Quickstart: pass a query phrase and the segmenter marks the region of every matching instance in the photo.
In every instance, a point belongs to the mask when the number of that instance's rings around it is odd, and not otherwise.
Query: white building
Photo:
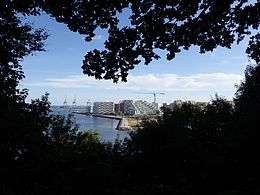
[[[122,101],[123,107],[123,111],[124,115],[132,115],[136,114],[136,110],[134,105],[133,100],[124,100]]]
[[[114,103],[112,102],[94,102],[93,109],[93,113],[96,114],[114,114]]]

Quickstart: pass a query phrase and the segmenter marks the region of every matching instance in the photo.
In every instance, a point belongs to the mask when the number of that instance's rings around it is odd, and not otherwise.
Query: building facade
[[[115,113],[114,108],[114,103],[112,102],[94,102],[93,109],[93,113],[96,114],[113,114]]]
[[[136,112],[135,106],[134,105],[133,100],[124,100],[121,102],[123,105],[123,111],[124,115],[134,115]]]

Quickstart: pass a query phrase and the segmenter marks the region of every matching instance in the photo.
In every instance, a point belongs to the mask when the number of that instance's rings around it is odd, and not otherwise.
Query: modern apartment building
[[[115,113],[124,113],[124,106],[122,102],[118,102],[120,103],[114,104],[114,107]]]
[[[114,103],[112,102],[94,102],[93,111],[94,114],[112,114],[116,113],[114,111]]]
[[[133,100],[124,100],[121,102],[123,105],[123,111],[124,115],[134,115],[136,112],[135,106],[134,105]]]

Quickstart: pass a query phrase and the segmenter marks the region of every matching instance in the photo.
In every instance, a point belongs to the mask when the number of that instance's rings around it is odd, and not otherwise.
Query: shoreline
[[[136,129],[141,126],[141,123],[145,120],[157,120],[155,119],[159,116],[117,116],[113,115],[95,114],[91,114],[80,112],[74,112],[72,113],[79,114],[87,115],[91,116],[105,118],[117,120],[119,120],[119,121],[115,129],[119,131],[131,131]]]
[[[126,131],[133,130],[133,127],[129,126],[128,119],[126,117],[122,117],[118,124],[116,128],[116,130],[122,131]]]
[[[82,112],[71,112],[75,114],[79,114],[86,115],[96,117],[105,118],[119,120],[119,121],[115,129],[115,130],[122,131],[126,131],[133,130],[133,127],[129,126],[127,117],[121,116],[108,115],[98,114],[90,114]]]

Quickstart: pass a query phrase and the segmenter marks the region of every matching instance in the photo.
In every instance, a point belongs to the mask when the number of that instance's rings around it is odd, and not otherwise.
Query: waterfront
[[[117,137],[119,134],[119,137],[122,141],[127,135],[128,137],[128,133],[124,131],[120,131],[116,130],[119,120],[106,118],[96,117],[95,116],[79,114],[73,113],[73,117],[72,119],[74,123],[79,125],[79,131],[92,130],[98,131],[101,141],[107,141],[114,142],[114,141]],[[72,112],[75,111],[80,112],[84,112],[85,107],[78,107],[77,109],[63,108],[59,106],[52,106],[51,108],[53,112],[53,114],[67,115]]]

